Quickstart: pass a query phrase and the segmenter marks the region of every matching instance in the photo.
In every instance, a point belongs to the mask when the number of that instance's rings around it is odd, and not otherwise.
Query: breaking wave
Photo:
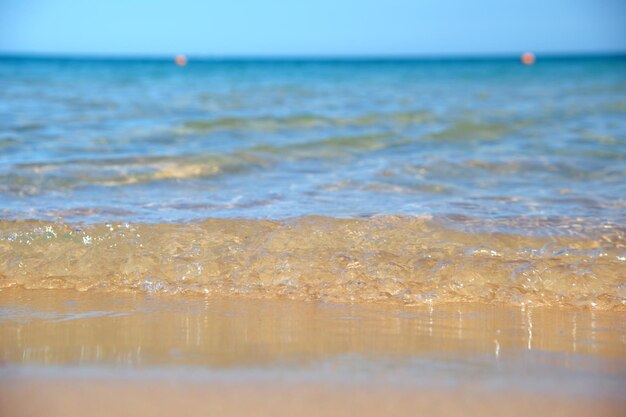
[[[461,302],[479,302],[527,305],[563,306],[626,311],[626,232],[618,226],[604,226],[578,233],[548,236],[485,232],[471,227],[454,228],[428,216],[387,216],[345,219],[310,216],[279,221],[211,218],[200,222],[147,224],[109,223],[84,225],[38,221],[0,221],[0,288],[11,287],[113,291],[188,293],[265,298],[277,297],[338,302],[380,302],[402,304]]]

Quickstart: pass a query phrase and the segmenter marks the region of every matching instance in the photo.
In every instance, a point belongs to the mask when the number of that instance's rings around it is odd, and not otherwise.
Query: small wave
[[[436,132],[426,135],[426,139],[445,141],[459,140],[466,141],[485,141],[496,140],[500,138],[505,134],[513,130],[515,127],[511,125],[503,123],[480,123],[465,121],[458,121],[448,127]]]
[[[17,149],[20,143],[20,142],[17,138],[8,136],[6,137],[0,137],[0,150],[4,150],[5,151],[13,148]]]
[[[440,221],[424,217],[383,216],[364,219],[340,219],[313,216],[279,221],[231,219],[208,219],[202,222],[182,224],[108,224],[78,225],[37,221],[0,221],[0,288],[19,286],[26,288],[69,288],[81,290],[196,293],[248,297],[276,297],[344,302],[375,302],[409,304],[458,302],[482,302],[521,305],[544,305],[626,311],[626,282],[623,272],[626,265],[626,238],[624,230],[616,226],[605,226],[586,233],[569,236],[533,236],[479,232],[446,227]]]
[[[280,146],[266,145],[261,145],[251,148],[249,151],[267,155],[277,155],[294,159],[321,158],[329,159],[343,156],[352,153],[365,152],[378,150],[407,143],[410,140],[397,138],[392,135],[382,134],[374,134],[370,135],[364,135],[331,137],[318,140],[301,143],[297,143]]]
[[[357,153],[372,151],[408,143],[409,139],[399,139],[392,135],[380,134],[327,137],[302,143],[279,145],[259,145],[223,154],[115,158],[83,159],[55,162],[15,164],[8,173],[0,174],[0,191],[18,195],[36,195],[51,190],[65,190],[93,184],[112,187],[146,183],[157,181],[180,180],[215,177],[219,175],[229,175],[248,172],[257,169],[274,166],[285,158],[293,160],[316,158],[335,158]]]
[[[298,114],[284,117],[272,116],[226,117],[209,120],[193,120],[185,121],[177,131],[179,134],[200,133],[222,130],[232,130],[241,129],[257,131],[274,131],[292,129],[309,129],[323,127],[334,127],[349,126],[358,127],[388,125],[408,125],[429,123],[435,120],[434,114],[427,111],[407,111],[403,112],[373,113],[350,117],[335,117],[310,114]]]
[[[256,155],[244,152],[220,155],[215,154],[172,156],[140,157],[101,159],[89,159],[57,162],[21,164],[13,166],[11,172],[0,176],[0,191],[21,195],[35,195],[51,190],[66,190],[92,184],[112,187],[167,180],[180,180],[198,178],[208,178],[220,175],[247,171],[271,163]]]
[[[46,128],[46,126],[40,123],[36,123],[32,122],[34,123],[28,123],[20,124],[16,126],[13,128],[15,132],[25,133],[26,132],[31,132],[41,130]]]

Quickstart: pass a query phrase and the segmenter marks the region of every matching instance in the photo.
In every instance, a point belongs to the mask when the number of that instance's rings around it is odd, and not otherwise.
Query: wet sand
[[[529,416],[538,415],[561,416],[621,416],[626,410],[626,401],[614,395],[585,397],[520,392],[487,390],[468,387],[445,389],[394,387],[379,384],[359,385],[353,384],[267,381],[243,382],[211,382],[201,383],[167,379],[163,380],[131,381],[124,379],[62,378],[30,378],[23,377],[0,383],[0,414],[7,416],[111,416],[136,415],[169,416],[175,415],[192,416],[379,416],[387,415],[402,416],[450,416],[454,415],[473,416]]]
[[[626,318],[622,312],[544,308],[533,308],[467,303],[413,307],[372,304],[342,304],[291,301],[283,299],[260,300],[179,295],[175,296],[90,291],[9,289],[0,291],[0,414],[9,416],[104,415],[315,415],[623,415],[626,410]]]

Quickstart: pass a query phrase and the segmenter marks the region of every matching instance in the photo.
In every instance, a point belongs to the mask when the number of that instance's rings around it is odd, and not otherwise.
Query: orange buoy
[[[525,65],[531,65],[535,63],[536,59],[535,55],[531,52],[526,52],[521,55],[521,62]]]
[[[181,67],[186,65],[187,63],[187,57],[184,55],[182,54],[178,54],[180,55],[176,55],[175,60],[176,65],[181,66]]]

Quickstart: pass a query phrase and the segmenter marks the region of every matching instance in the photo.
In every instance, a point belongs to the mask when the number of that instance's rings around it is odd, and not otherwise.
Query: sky
[[[85,55],[118,55],[167,56],[179,53],[203,56],[313,56],[484,55],[515,54],[527,51],[538,53],[571,53],[626,52],[626,0],[220,0],[101,0],[0,0],[0,53]]]

